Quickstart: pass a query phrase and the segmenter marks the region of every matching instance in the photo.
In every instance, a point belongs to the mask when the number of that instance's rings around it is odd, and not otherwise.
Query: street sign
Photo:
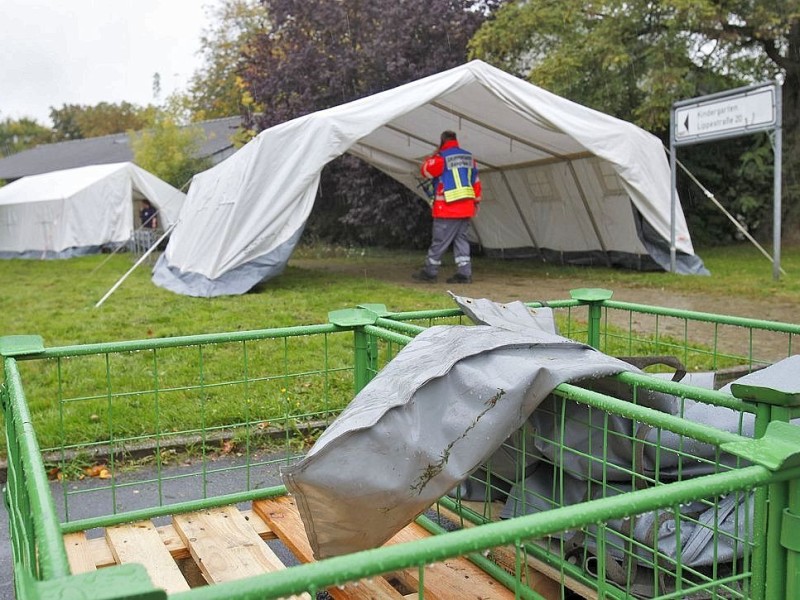
[[[674,103],[671,114],[670,135],[671,205],[670,230],[670,270],[675,273],[677,255],[675,222],[678,202],[676,181],[677,147],[714,139],[718,140],[763,131],[772,131],[770,139],[774,153],[773,184],[773,257],[769,256],[737,220],[723,209],[730,220],[773,262],[773,278],[777,281],[783,271],[780,266],[782,165],[782,112],[781,83],[764,83]],[[713,199],[713,195],[708,194],[721,210],[721,205]]]
[[[676,106],[674,117],[674,135],[677,143],[694,142],[706,139],[728,137],[768,129],[775,126],[777,117],[776,102],[776,86],[770,85],[733,95],[713,97],[697,102]]]

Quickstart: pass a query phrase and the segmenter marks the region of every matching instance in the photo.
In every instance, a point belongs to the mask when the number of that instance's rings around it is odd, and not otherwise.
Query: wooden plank
[[[175,528],[173,524],[166,524],[157,529],[165,545],[172,556],[176,559],[189,558],[190,554],[189,549],[183,539]],[[277,539],[277,536],[271,531],[263,520],[251,510],[241,510],[240,513],[246,523],[262,540],[273,539]]]
[[[526,576],[530,586],[547,600],[559,600],[562,596],[562,587],[561,582],[563,577],[563,586],[567,588],[585,600],[597,600],[598,596],[597,591],[571,578],[564,576],[561,571],[528,555],[527,560]],[[499,565],[512,574],[516,568],[516,560],[515,549],[511,546],[492,549],[489,557]]]
[[[424,575],[425,598],[435,600],[449,600],[453,598],[479,600],[490,598],[494,600],[512,600],[516,597],[514,592],[500,583],[466,558],[456,557],[425,566]],[[431,536],[429,532],[413,521],[388,541],[387,545],[410,542]],[[395,573],[409,587],[418,589],[420,573],[418,569],[408,569]]]
[[[236,507],[228,506],[181,515],[174,515],[173,524],[178,534],[189,549],[191,555],[209,583],[216,583],[235,580],[286,568],[271,548],[265,544]],[[310,600],[309,593],[292,597]]]
[[[118,564],[132,563],[139,563],[143,565],[149,574],[154,585],[165,590],[170,594],[190,589],[181,572],[164,545],[154,525],[149,521],[142,521],[135,523],[110,527],[106,529],[105,535],[114,558]]]
[[[158,533],[167,550],[175,560],[190,558],[190,552],[183,539],[182,539],[172,523],[170,523],[157,528]]]
[[[455,597],[469,599],[482,600],[488,598],[495,600],[513,599],[515,594],[465,558],[456,558],[426,566],[424,575],[425,598],[448,600]],[[309,562],[314,558],[293,498],[286,496],[254,502],[253,506],[254,512],[261,515],[267,524],[302,561]],[[428,531],[413,522],[390,540],[387,544],[401,543],[429,536]],[[408,569],[390,575],[401,581],[404,586],[413,590],[418,590],[419,582],[419,569]],[[328,589],[332,596],[338,590]]]
[[[301,562],[310,562],[314,560],[312,550],[293,498],[285,496],[262,500],[253,502],[253,511],[261,517],[267,525]],[[336,586],[327,589],[328,593],[336,600],[403,600],[405,596],[396,590],[382,577],[376,577],[358,582],[358,586],[350,585],[346,586],[342,589]]]
[[[273,539],[277,539],[277,537],[269,528],[262,518],[251,509],[239,511],[262,540]]]
[[[190,558],[190,551],[171,523],[156,528],[167,549],[175,560]],[[87,539],[87,550],[96,568],[112,567],[116,562],[105,537]],[[276,535],[271,531],[263,520],[251,510],[240,511],[254,531],[264,540],[277,539]]]
[[[74,574],[82,573],[96,570],[96,566],[85,532],[76,532],[74,533],[66,534],[63,539],[71,572]]]
[[[560,600],[562,596],[562,579],[564,586],[587,600],[595,600],[598,596],[596,591],[581,583],[571,578],[563,577],[561,571],[531,556],[526,556],[527,565],[524,576],[528,586],[547,600]],[[489,558],[510,573],[514,573],[516,569],[516,558],[514,546],[494,548],[490,551]],[[444,517],[456,524],[460,524],[464,527],[474,527],[475,524],[443,506],[437,507]],[[483,503],[462,501],[463,504],[478,514],[483,514],[484,510]],[[499,510],[493,505],[488,508],[493,520],[499,519]]]

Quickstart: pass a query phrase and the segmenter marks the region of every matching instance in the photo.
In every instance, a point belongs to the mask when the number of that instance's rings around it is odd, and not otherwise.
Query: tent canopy
[[[96,165],[24,177],[0,189],[0,258],[62,258],[99,251],[103,245],[125,243],[130,239],[134,228],[134,201],[148,199],[159,212],[163,226],[168,227],[177,220],[186,195],[154,175],[129,162],[112,164]]]
[[[322,167],[345,152],[361,158],[420,194],[418,172],[420,162],[437,149],[441,130],[456,130],[461,145],[473,152],[478,162],[484,193],[480,214],[473,220],[474,239],[487,251],[509,256],[532,254],[551,260],[651,268],[668,266],[671,201],[669,167],[661,141],[634,125],[568,101],[480,61],[474,62],[359,100],[298,118],[265,130],[226,161],[193,178],[186,203],[166,251],[154,270],[154,283],[180,293],[204,296],[241,293],[282,271],[299,237],[315,199]],[[685,272],[704,272],[702,262],[696,257],[679,203],[674,218],[679,266]]]

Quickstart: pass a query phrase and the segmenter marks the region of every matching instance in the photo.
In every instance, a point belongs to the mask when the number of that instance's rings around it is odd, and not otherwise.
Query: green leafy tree
[[[25,118],[17,119],[6,118],[0,121],[0,156],[7,156],[35,146],[41,144],[52,142],[53,133],[50,129],[40,124],[33,119]]]
[[[143,128],[154,119],[157,109],[152,106],[142,107],[126,102],[122,102],[118,104],[102,102],[94,106],[70,104],[65,104],[60,108],[50,108],[50,116],[54,125],[53,129],[58,140],[82,139],[124,132],[128,130],[138,130]]]
[[[195,126],[181,126],[174,116],[161,112],[150,127],[139,132],[128,131],[130,138],[136,164],[178,188],[184,188],[195,174],[210,167],[209,160],[197,157],[204,138],[203,130]]]
[[[800,126],[800,0],[601,0],[589,3],[572,0],[528,0],[507,2],[476,34],[470,44],[471,55],[495,64],[549,90],[596,109],[636,123],[667,140],[671,105],[676,101],[775,78],[783,76],[785,232],[796,232],[800,217],[800,156],[796,151]],[[762,188],[772,165],[762,160],[765,151],[752,148],[752,141],[739,143],[739,152],[728,152],[737,145],[726,144],[716,153],[718,173],[739,173],[740,179],[722,181],[723,192],[740,206],[733,206],[752,229],[768,232],[770,220],[764,217],[771,208],[771,187]],[[769,147],[764,136],[757,140]],[[704,153],[694,153],[701,161]]]
[[[249,45],[256,35],[269,31],[269,22],[266,10],[258,0],[223,0],[209,11],[213,26],[203,32],[200,42],[203,65],[190,79],[187,92],[183,96],[182,102],[194,121],[253,113],[260,109],[253,99],[239,74]]]
[[[256,103],[264,108],[263,112],[248,114],[250,127],[257,131],[299,116],[373,94],[464,63],[467,43],[487,14],[483,9],[495,3],[479,0],[407,0],[400,2],[373,0],[264,0],[271,26],[249,41],[245,49],[245,60],[239,72]],[[320,197],[306,227],[306,235],[340,243],[424,246],[430,235],[430,209],[396,181],[351,157],[342,157],[323,170]]]

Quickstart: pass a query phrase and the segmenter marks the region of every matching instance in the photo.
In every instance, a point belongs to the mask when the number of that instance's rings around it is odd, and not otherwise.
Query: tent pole
[[[582,187],[579,180],[572,161],[568,161],[567,164],[590,222],[605,257],[607,267],[612,267],[607,248],[601,235],[596,221],[592,212],[589,207],[588,200]]]
[[[164,233],[142,256],[112,287],[93,307],[97,308],[103,304],[104,302],[127,278],[158,246],[167,236],[171,232],[175,225],[173,223]]]
[[[115,248],[101,264],[97,266],[91,271],[90,275],[94,274],[98,270],[104,266],[115,254],[126,246],[122,244]],[[156,216],[154,215],[149,218],[146,223],[141,225],[136,229],[134,231],[134,239],[137,232],[141,231],[150,220]]]
[[[564,160],[565,156],[523,138],[517,136],[507,131],[500,129],[482,121],[477,120],[450,108],[438,102],[431,102],[432,106],[456,117],[467,121],[472,124],[507,138],[512,141],[547,155]]]

